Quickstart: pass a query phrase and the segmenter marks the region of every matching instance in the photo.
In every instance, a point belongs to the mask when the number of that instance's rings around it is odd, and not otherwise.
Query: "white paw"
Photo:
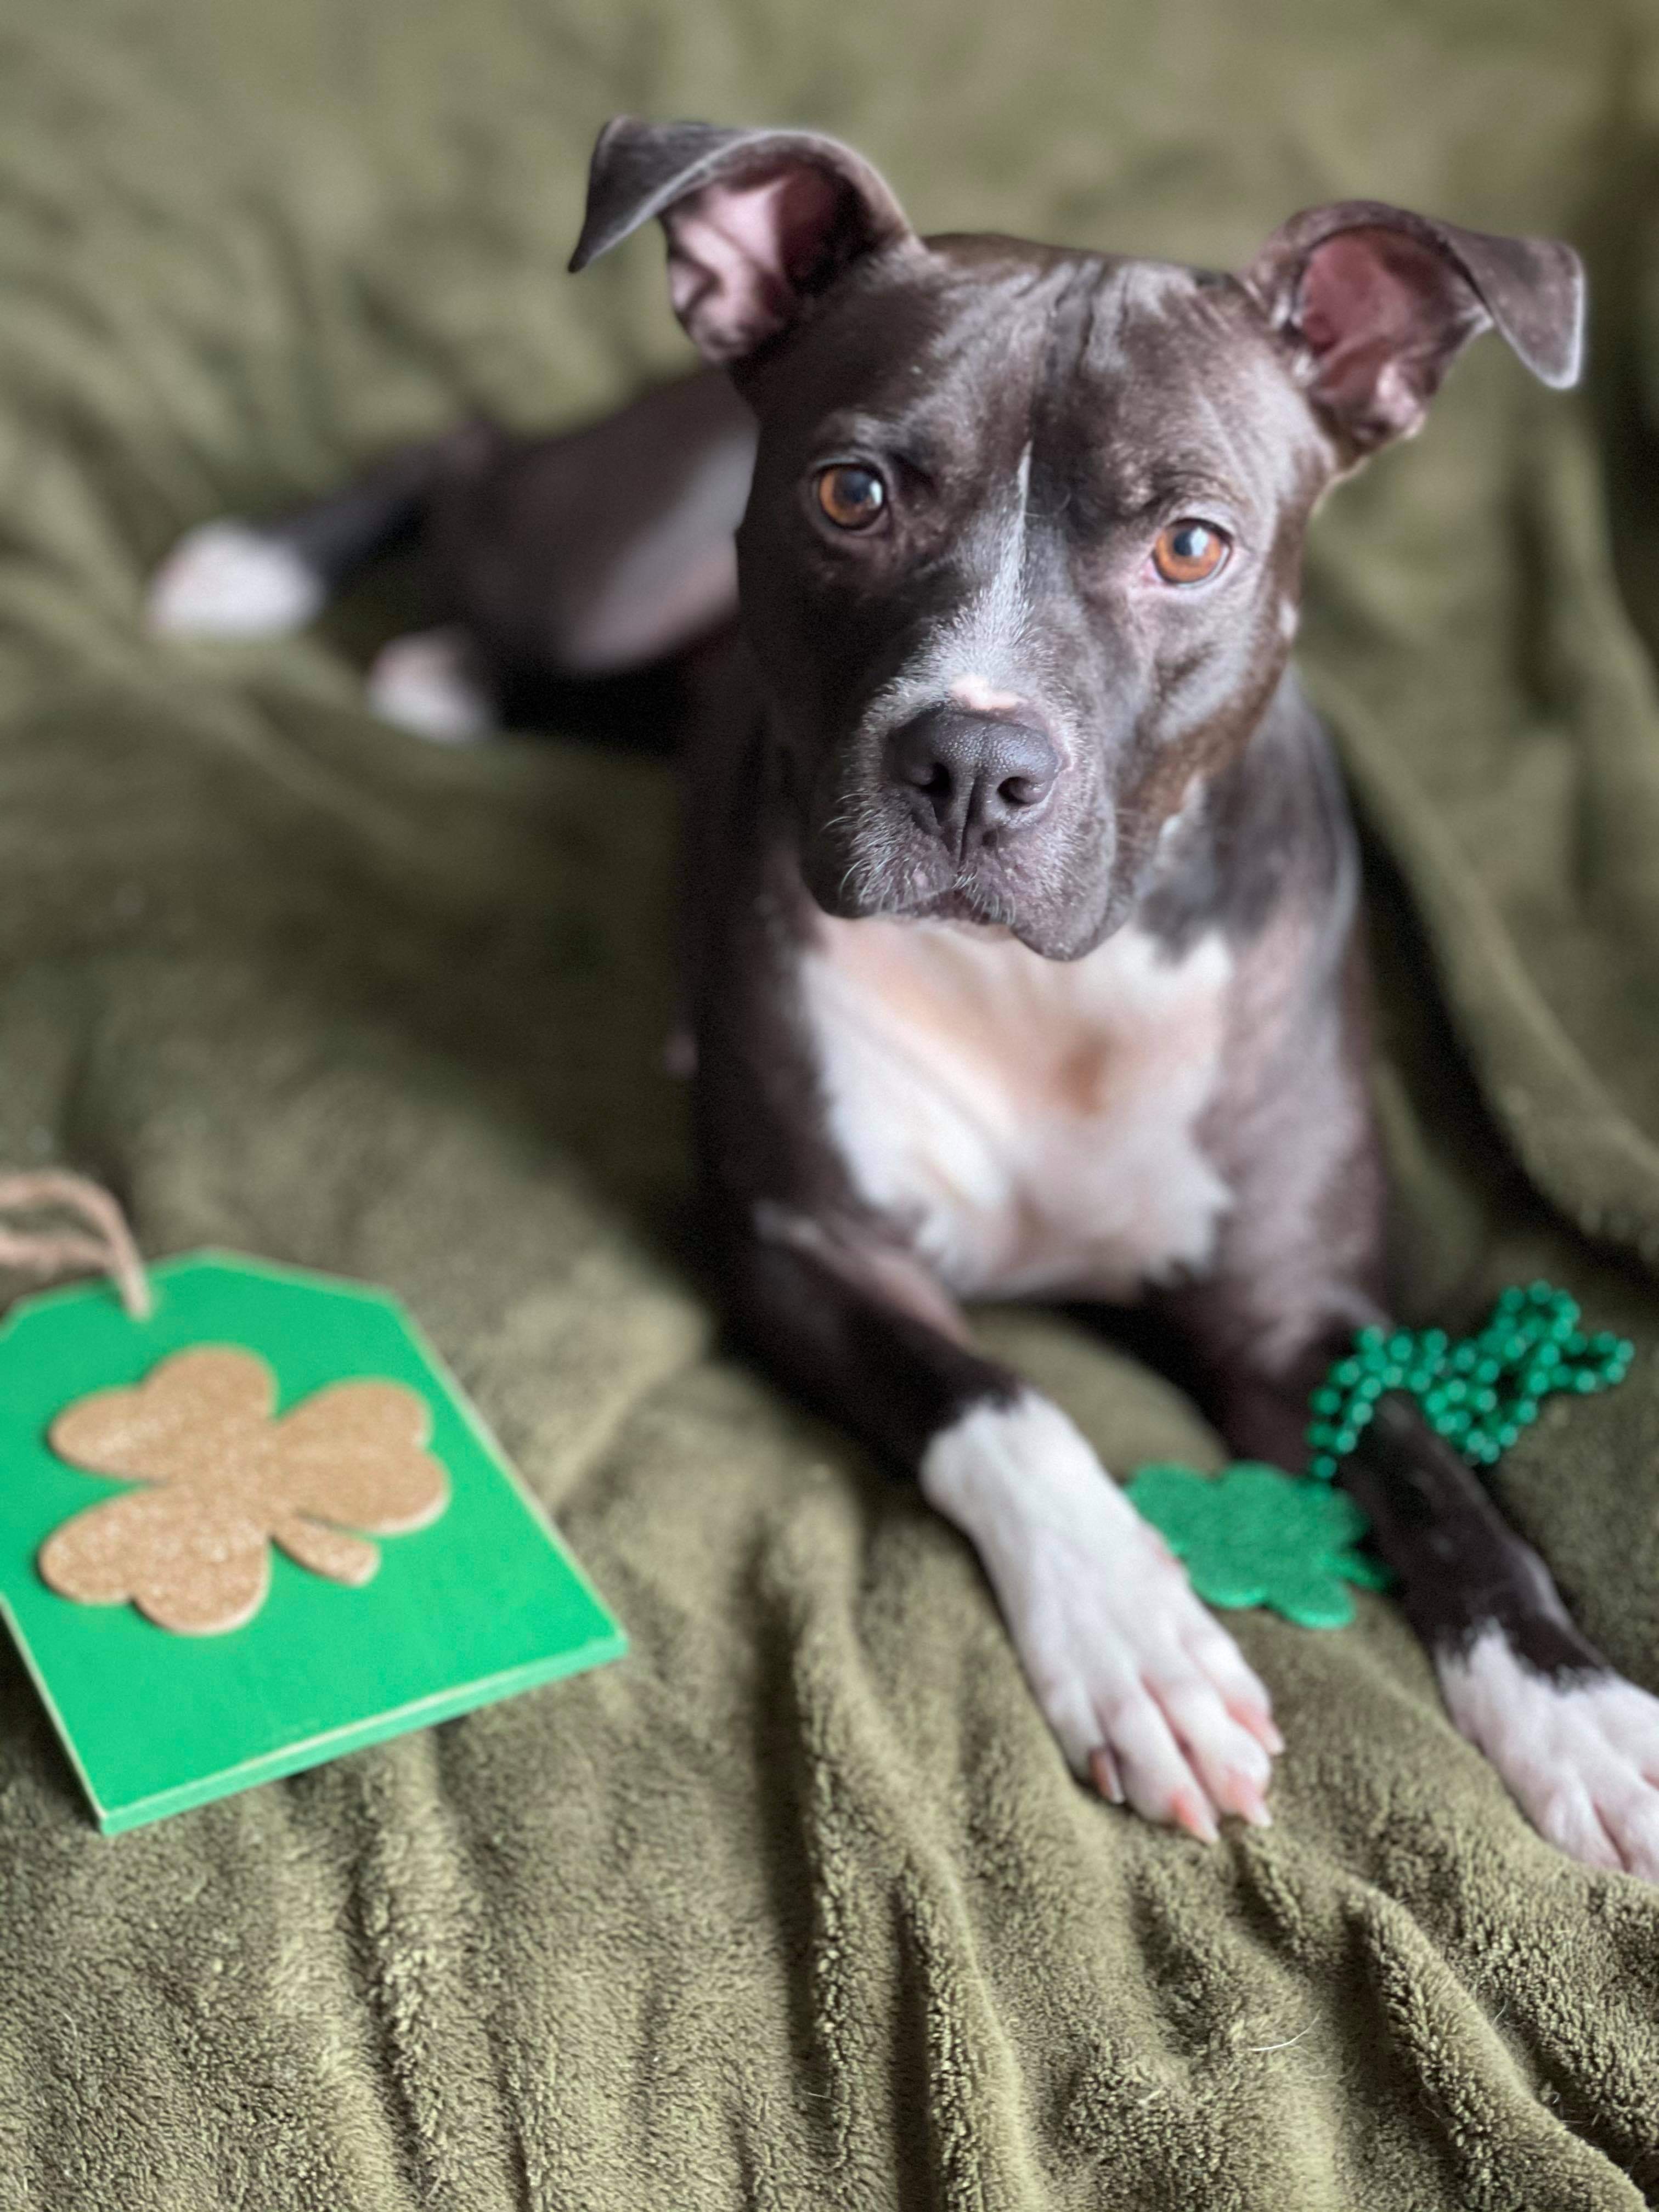
[[[1035,1696],[1075,1771],[1146,1816],[1214,1841],[1217,1814],[1231,1813],[1265,1826],[1272,1755],[1282,1747],[1267,1692],[1220,1626],[1193,1595],[1184,1569],[1124,1498],[1074,1425],[1048,1401],[1028,1391],[1012,1407],[978,1406],[932,1440],[921,1467],[922,1489],[931,1503],[973,1540],[1002,1608]]]
[[[249,638],[288,633],[312,621],[325,602],[323,581],[292,550],[276,538],[232,520],[204,525],[187,533],[164,561],[151,580],[146,604],[146,620],[152,631],[171,635]]]
[[[495,724],[491,702],[471,673],[465,639],[459,630],[446,628],[410,634],[391,641],[380,651],[368,672],[367,689],[370,704],[381,719],[437,743],[467,743],[489,734]]]
[[[1528,1665],[1494,1625],[1462,1655],[1437,1658],[1437,1669],[1448,1707],[1460,1731],[1485,1753],[1540,1832],[1570,1855],[1589,1865],[1627,1872],[1659,1882],[1659,1699],[1612,1673],[1559,1681]]]

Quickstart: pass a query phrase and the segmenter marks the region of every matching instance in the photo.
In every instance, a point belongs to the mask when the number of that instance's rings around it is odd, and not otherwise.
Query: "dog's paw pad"
[[[441,629],[397,637],[380,649],[368,672],[366,687],[370,705],[381,720],[437,743],[465,744],[489,735],[495,722],[491,702],[471,672],[464,637],[458,629]]]
[[[1068,1669],[1073,1692],[1049,1717],[1085,1705],[1096,1737],[1083,1764],[1098,1779],[1103,1752],[1127,1802],[1147,1817],[1176,1826],[1206,1842],[1215,1840],[1217,1818],[1232,1814],[1255,1826],[1270,1823],[1266,1800],[1273,1771],[1269,1741],[1278,1743],[1265,1693],[1230,1639],[1209,1623],[1176,1571],[1154,1603],[1125,1607],[1121,1594],[1108,1626],[1104,1611],[1073,1613]]]
[[[994,1588],[1036,1699],[1076,1773],[1146,1816],[1212,1841],[1223,1814],[1265,1826],[1272,1757],[1280,1747],[1267,1692],[1225,1632],[1194,1595],[1184,1568],[1105,1474],[1089,1444],[1056,1407],[1030,1392],[1012,1406],[979,1406],[933,1442],[921,1466],[923,1488],[933,1504],[973,1538]]]
[[[1213,1842],[1218,1818],[1231,1814],[1256,1826],[1270,1824],[1266,1801],[1273,1752],[1281,1746],[1267,1693],[1227,1636],[1194,1599],[1180,1565],[1127,1527],[1109,1549],[1097,1549],[1051,1531],[1040,1535],[1024,1558],[1025,1573],[1004,1593],[1014,1638],[1042,1710],[1073,1765],[1113,1802],[1127,1802],[1143,1815]]]
[[[1659,1882],[1659,1699],[1612,1673],[1553,1677],[1531,1668],[1494,1626],[1466,1651],[1440,1657],[1437,1668],[1449,1710],[1461,1731],[1486,1753],[1540,1832],[1580,1863]]]
[[[281,635],[302,627],[316,616],[325,600],[323,582],[300,555],[278,538],[240,523],[227,521],[204,525],[185,534],[155,572],[147,594],[145,615],[149,629],[159,635],[247,639]]]

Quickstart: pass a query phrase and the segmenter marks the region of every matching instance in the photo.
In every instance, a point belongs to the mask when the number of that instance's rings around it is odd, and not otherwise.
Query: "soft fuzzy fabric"
[[[1227,264],[1296,206],[1356,194],[1578,240],[1597,288],[1589,389],[1548,396],[1489,337],[1457,368],[1422,438],[1337,494],[1316,527],[1303,662],[1339,730],[1364,822],[1383,1002],[1377,1082],[1398,1172],[1406,1310],[1461,1324],[1505,1280],[1548,1273],[1644,1349],[1621,1390],[1549,1410],[1501,1471],[1503,1497],[1615,1662],[1659,1688],[1659,40],[1650,7],[1486,0],[1401,4],[798,0],[27,0],[0,32],[0,1161],[73,1163],[120,1192],[152,1254],[213,1242],[374,1279],[410,1300],[627,1623],[626,1662],[112,1842],[94,1832],[19,1666],[0,1655],[0,2204],[49,2212],[909,2206],[1611,2212],[1659,2199],[1659,1893],[1558,1857],[1447,1724],[1422,1656],[1385,1597],[1330,1635],[1238,1615],[1287,1735],[1271,1829],[1202,1849],[1084,1795],[1046,1735],[969,1551],[908,1493],[725,1352],[683,1259],[684,1103],[660,1067],[670,1006],[670,783],[659,770],[544,739],[442,752],[374,725],[361,707],[362,651],[408,614],[388,589],[282,647],[164,649],[140,631],[141,580],[184,526],[321,490],[389,443],[483,407],[529,424],[576,417],[682,360],[651,239],[576,282],[562,276],[593,131],[614,110],[823,125],[871,154],[926,228],[981,227]],[[1026,1313],[984,1323],[1084,1424],[1111,1465],[1217,1451],[1188,1407],[1073,1325]]]

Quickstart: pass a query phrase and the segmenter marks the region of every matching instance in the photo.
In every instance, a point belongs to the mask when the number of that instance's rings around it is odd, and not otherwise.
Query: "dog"
[[[708,368],[575,434],[528,441],[470,424],[282,523],[214,525],[186,539],[155,581],[152,618],[163,629],[276,629],[304,620],[374,554],[418,539],[442,627],[388,648],[370,678],[382,710],[439,736],[471,734],[535,679],[591,679],[702,651],[690,742],[687,986],[703,1232],[726,1316],[769,1370],[908,1474],[976,1549],[1039,1707],[1072,1768],[1108,1798],[1211,1842],[1224,1815],[1264,1825],[1277,1733],[1267,1692],[1062,1411],[975,1346],[963,1305],[992,1297],[1139,1307],[1174,1345],[1236,1454],[1298,1468],[1310,1391],[1361,1325],[1386,1322],[1383,1182],[1370,1104],[1356,843],[1332,749],[1291,667],[1305,527],[1324,492],[1390,441],[1414,433],[1452,360],[1490,328],[1548,386],[1576,380],[1584,306],[1580,264],[1563,243],[1488,236],[1370,201],[1295,215],[1238,275],[975,234],[920,238],[867,162],[817,133],[618,119],[599,138],[574,270],[658,220],[673,309]],[[1659,1880],[1659,1701],[1615,1674],[1571,1621],[1547,1571],[1411,1401],[1392,1396],[1342,1466],[1461,1730],[1486,1753],[1537,1828],[1581,1862]]]

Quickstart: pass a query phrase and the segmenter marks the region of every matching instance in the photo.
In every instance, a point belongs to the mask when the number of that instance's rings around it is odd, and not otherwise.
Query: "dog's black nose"
[[[1059,774],[1060,757],[1046,732],[1031,724],[939,707],[901,725],[888,742],[891,779],[915,797],[918,817],[959,853],[1021,830],[1038,817]]]

